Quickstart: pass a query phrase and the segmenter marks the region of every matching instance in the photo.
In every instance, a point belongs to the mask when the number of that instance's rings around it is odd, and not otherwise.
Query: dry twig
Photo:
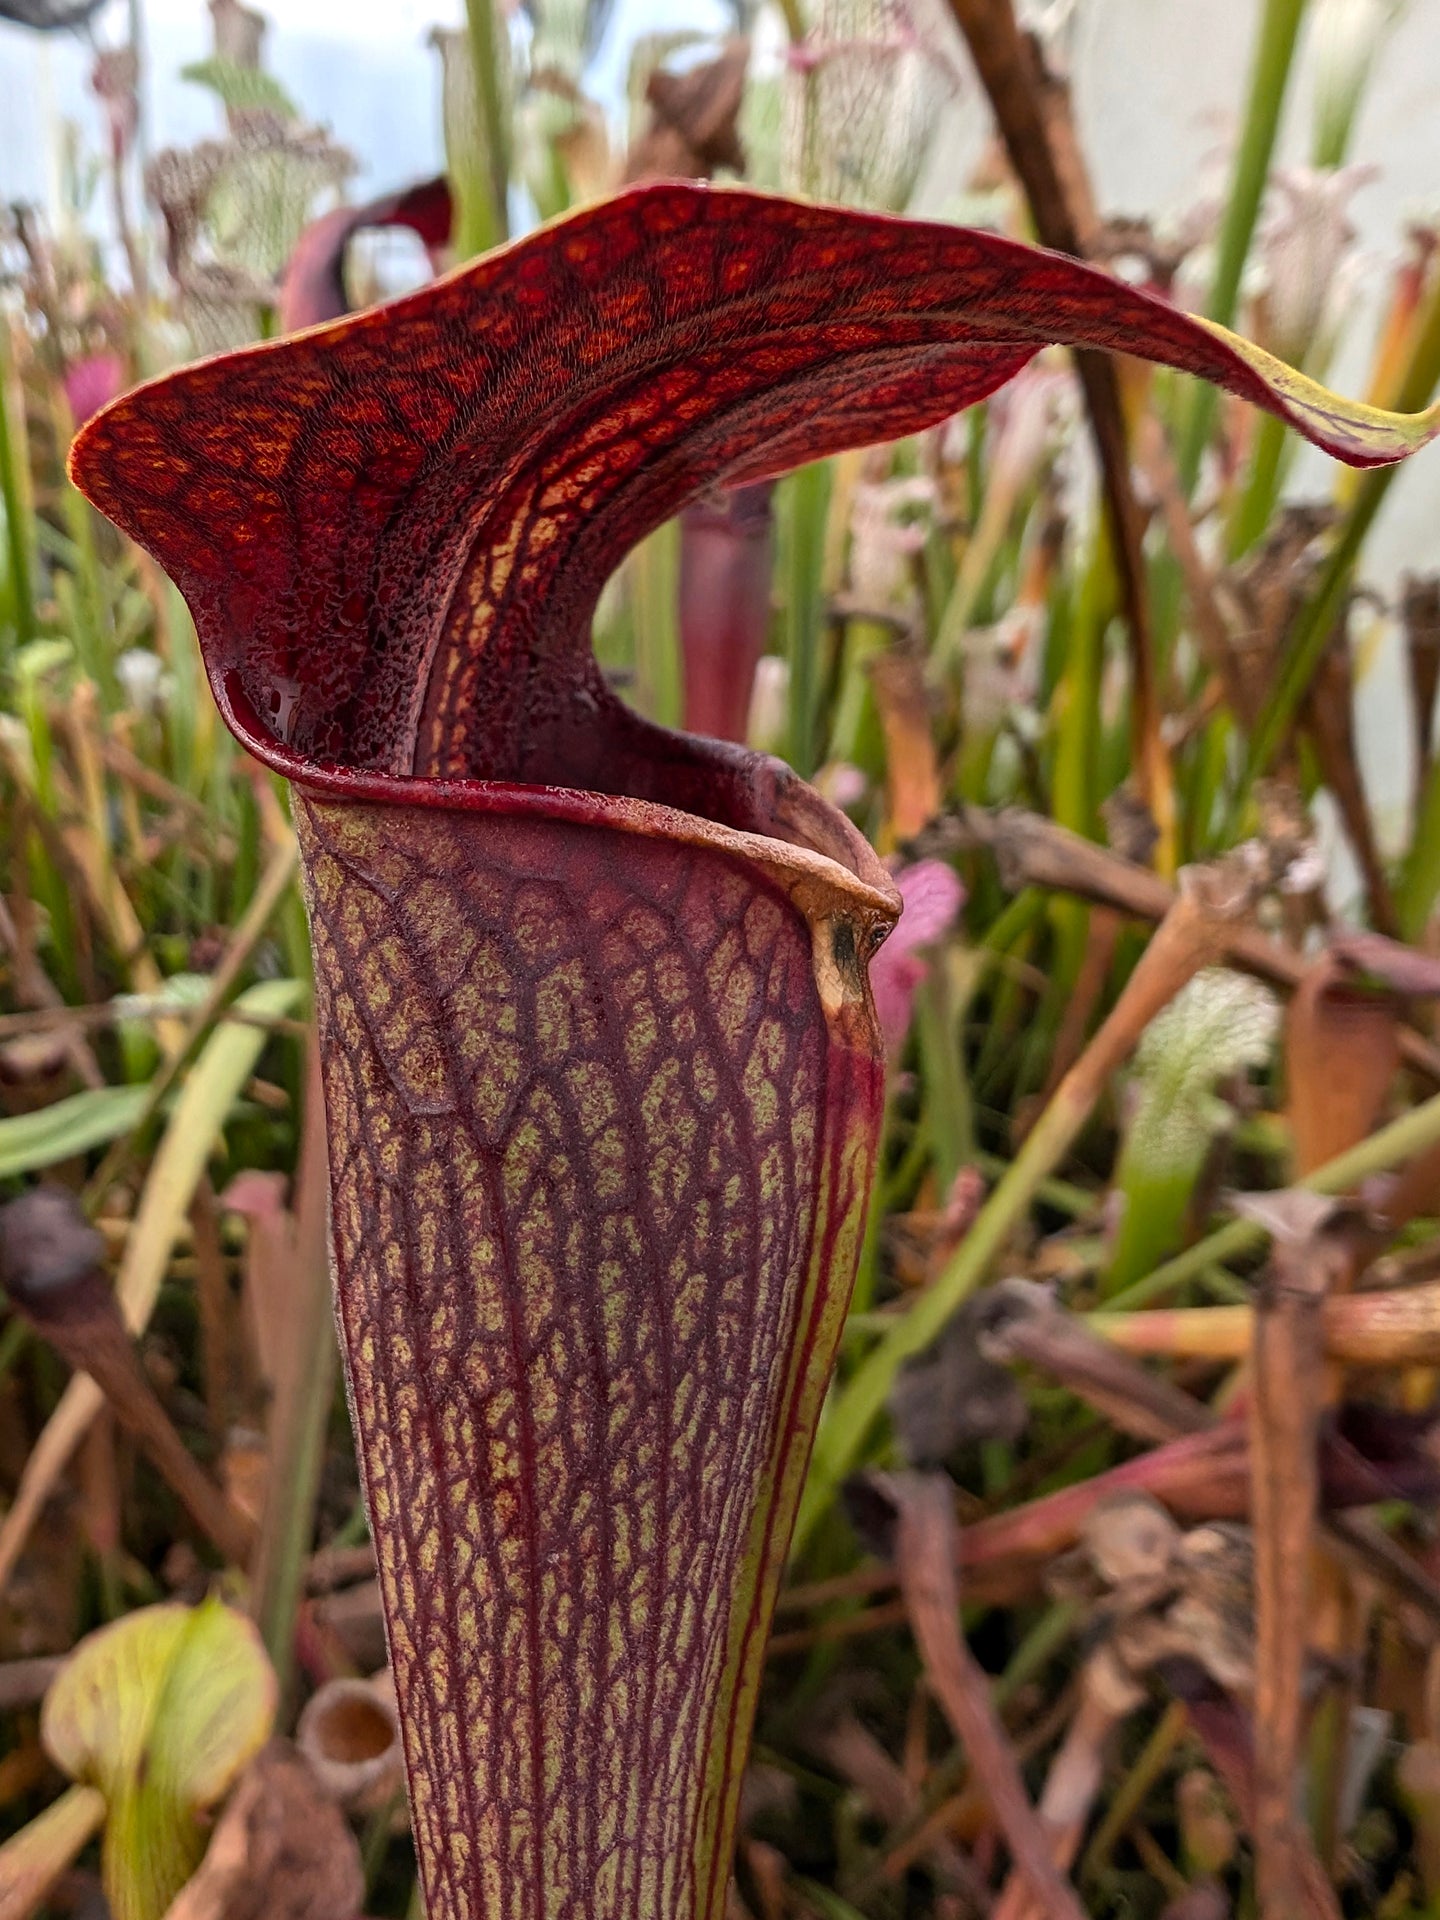
[[[956,1574],[956,1535],[950,1486],[943,1476],[871,1475],[867,1485],[889,1505],[895,1521],[894,1550],[897,1570],[916,1640],[936,1697],[970,1757],[973,1773],[985,1792],[1015,1863],[1050,1920],[1084,1920],[1075,1892],[1053,1864],[1047,1833],[1029,1800],[1012,1747],[992,1703],[988,1678],[970,1653],[958,1628],[959,1590]]]
[[[1097,226],[1077,142],[1069,134],[1068,107],[1061,90],[1044,72],[1035,44],[1022,33],[1011,0],[949,0],[988,96],[1011,164],[1024,189],[1041,243],[1055,250],[1083,259]],[[1100,467],[1111,539],[1130,637],[1134,761],[1144,797],[1167,843],[1174,843],[1173,785],[1160,730],[1142,544],[1143,522],[1131,482],[1128,442],[1117,368],[1112,358],[1094,351],[1078,351],[1075,358]]]
[[[1257,1303],[1250,1408],[1256,1603],[1255,1696],[1255,1803],[1253,1820],[1259,1901],[1263,1913],[1301,1914],[1316,1880],[1309,1839],[1295,1816],[1294,1790],[1302,1733],[1302,1682],[1306,1655],[1310,1570],[1318,1510],[1318,1439],[1324,1375],[1319,1303],[1338,1279],[1345,1256],[1321,1231],[1314,1214],[1325,1203],[1312,1201],[1292,1234],[1277,1236],[1269,1281]]]
[[[997,860],[1003,884],[1012,892],[1031,886],[1068,893],[1150,923],[1161,923],[1176,901],[1176,892],[1163,879],[1037,814],[1018,808],[987,809],[967,805],[939,819],[906,850],[915,858],[978,849],[990,851]],[[1237,917],[1226,926],[1220,960],[1284,989],[1295,990],[1308,968],[1305,958],[1271,939],[1246,920]],[[1440,1082],[1440,1048],[1407,1026],[1398,1035],[1402,1060],[1434,1082]],[[1353,937],[1338,942],[1341,953],[1373,971],[1383,955],[1403,956],[1411,950],[1373,934],[1358,950]]]

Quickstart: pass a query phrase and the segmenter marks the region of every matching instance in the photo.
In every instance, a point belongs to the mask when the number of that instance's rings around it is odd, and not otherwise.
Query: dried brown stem
[[[1068,893],[1150,923],[1162,922],[1176,900],[1176,891],[1158,876],[1040,816],[1019,808],[987,809],[967,805],[944,817],[909,846],[916,856],[982,849],[994,854],[1005,886],[1013,892],[1031,886]],[[1225,930],[1223,958],[1228,964],[1291,991],[1305,975],[1307,961],[1240,919]],[[1440,1082],[1440,1050],[1412,1028],[1400,1031],[1401,1059],[1433,1082]],[[1382,936],[1374,935],[1363,950],[1371,957],[1353,962],[1372,968],[1382,951]],[[1354,944],[1341,942],[1341,951],[1348,955]],[[1397,956],[1408,951],[1391,943]]]
[[[47,1020],[64,1007],[61,995],[36,961],[33,941],[26,937],[12,915],[4,897],[0,895],[0,942],[10,953],[15,969],[15,991],[18,998]],[[78,1032],[68,1028],[63,1034],[63,1044],[76,1074],[85,1086],[95,1090],[105,1085],[104,1077],[91,1049]],[[22,849],[24,838],[17,821],[12,819],[15,846]],[[17,813],[25,807],[23,800],[17,804]],[[17,851],[16,866],[24,865]]]
[[[102,731],[97,735],[96,748],[105,767],[121,781],[189,821],[206,836],[206,844],[217,859],[229,860],[235,857],[237,845],[233,834],[219,823],[203,802],[159,773],[110,732]]]
[[[38,1656],[0,1663],[0,1713],[10,1714],[32,1707],[40,1702],[65,1663],[65,1656]]]
[[[374,1579],[376,1572],[376,1561],[373,1545],[368,1543],[352,1547],[327,1547],[319,1549],[310,1557],[306,1570],[305,1589],[308,1594],[323,1594],[365,1579]]]
[[[1051,1835],[1051,1852],[1058,1866],[1070,1866],[1102,1786],[1107,1749],[1118,1726],[1143,1701],[1144,1693],[1103,1646],[1089,1659],[1083,1672],[1079,1702],[1063,1741],[1050,1764],[1038,1809]],[[1047,1920],[1048,1909],[1036,1904],[1033,1888],[1025,1886],[1013,1871],[994,1910],[993,1920]]]
[[[1310,1844],[1294,1813],[1294,1790],[1302,1736],[1302,1680],[1306,1654],[1310,1571],[1319,1503],[1318,1445],[1324,1374],[1320,1311],[1322,1299],[1338,1281],[1344,1256],[1322,1232],[1277,1239],[1268,1283],[1257,1304],[1249,1415],[1253,1488],[1256,1626],[1255,1683],[1255,1802],[1253,1822],[1260,1910],[1277,1914],[1302,1913],[1314,1876],[1309,1863]]]
[[[1236,657],[1233,638],[1216,595],[1215,581],[1196,540],[1194,523],[1160,421],[1149,415],[1141,423],[1137,433],[1138,460],[1142,473],[1162,513],[1167,538],[1187,591],[1195,635],[1206,664],[1220,684],[1231,712],[1243,725],[1254,718],[1252,706]]]
[[[1082,1920],[1082,1910],[1072,1888],[1052,1863],[1048,1833],[1029,1800],[1012,1747],[992,1702],[988,1678],[970,1653],[958,1628],[959,1590],[956,1572],[956,1535],[950,1485],[942,1476],[902,1475],[872,1476],[872,1485],[891,1503],[895,1519],[895,1560],[912,1627],[934,1693],[970,1759],[974,1776],[985,1792],[1016,1866],[1050,1920]]]
[[[1113,1074],[1129,1057],[1152,1021],[1199,971],[1224,957],[1238,919],[1249,907],[1250,881],[1237,862],[1217,862],[1213,866],[1188,868],[1183,887],[1170,895],[1170,904],[1155,933],[1138,960],[1115,1003],[1075,1066],[1065,1075],[1050,1104],[1058,1114],[1067,1115],[1072,1139],[1107,1090]],[[1046,1115],[1036,1128],[1037,1138],[1045,1125]]]
[[[815,1626],[775,1633],[767,1643],[767,1659],[810,1651],[818,1645],[836,1643],[900,1625],[906,1617],[903,1605],[897,1601],[821,1622]]]
[[[1304,973],[1288,1007],[1284,1038],[1286,1105],[1293,1145],[1295,1174],[1302,1179],[1366,1138],[1383,1117],[1386,1100],[1399,1062],[1397,1009],[1393,997],[1356,989],[1333,954],[1325,953]]]
[[[1062,1014],[1041,1099],[1042,1109],[1069,1069],[1081,1055],[1095,1012],[1102,1003],[1110,978],[1122,925],[1120,917],[1109,908],[1099,907],[1089,917],[1083,957]]]
[[[1440,1366],[1440,1282],[1431,1281],[1411,1287],[1338,1296],[1322,1302],[1320,1324],[1324,1358],[1352,1367]],[[1246,1357],[1253,1341],[1254,1311],[1248,1304],[1207,1308],[1160,1309],[1131,1313],[1098,1313],[1085,1317],[1089,1329],[1129,1354],[1231,1361]]]
[[[1033,41],[1021,32],[1011,0],[950,0],[951,10],[967,42],[1013,168],[1027,197],[1039,240],[1054,250],[1083,259],[1095,228],[1076,141],[1054,138],[1063,100],[1045,74]],[[1117,369],[1110,356],[1081,350],[1075,356],[1099,463],[1112,545],[1130,635],[1134,761],[1144,797],[1167,840],[1173,832],[1173,790],[1160,730],[1142,546],[1143,522],[1131,482],[1127,434]]]
[[[104,1393],[120,1425],[135,1438],[195,1523],[229,1563],[244,1566],[253,1543],[253,1530],[189,1453],[145,1374],[101,1265],[104,1244],[79,1214],[73,1195],[55,1187],[34,1188],[0,1213],[0,1276],[12,1304],[77,1373],[89,1374]]]
[[[920,1824],[923,1811],[920,1795],[904,1771],[853,1714],[847,1711],[832,1717],[807,1736],[806,1744],[818,1759],[863,1794],[875,1813],[890,1827],[908,1823]],[[977,1875],[964,1855],[943,1830],[931,1832],[925,1850],[943,1884],[967,1894],[974,1900],[978,1892]]]
[[[1024,1362],[1048,1374],[1094,1407],[1118,1430],[1145,1441],[1168,1441],[1180,1434],[1200,1432],[1215,1423],[1212,1411],[1166,1380],[1128,1359],[1117,1366],[1118,1352],[1085,1322],[1063,1310],[1030,1283],[1012,1282],[993,1288],[979,1342],[984,1357],[1002,1363]]]
[[[1300,718],[1316,752],[1322,779],[1332,795],[1362,877],[1369,918],[1380,934],[1399,939],[1399,915],[1376,837],[1359,762],[1354,725],[1354,686],[1349,645],[1343,622],[1323,655],[1300,707]]]

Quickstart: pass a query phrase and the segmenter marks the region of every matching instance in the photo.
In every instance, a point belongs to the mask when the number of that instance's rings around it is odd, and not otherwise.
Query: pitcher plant
[[[1049,342],[1113,349],[1202,375],[1357,466],[1399,459],[1436,426],[1342,402],[1234,336],[1086,266],[987,234],[690,185],[660,183],[587,208],[382,308],[176,371],[119,399],[86,425],[71,455],[76,484],[169,571],[192,609],[215,701],[241,743],[290,782],[312,933],[331,1160],[333,1261],[344,1353],[404,1730],[419,1868],[431,1920],[720,1920],[767,1630],[857,1259],[879,1130],[885,1069],[866,968],[900,908],[892,880],[853,825],[773,758],[648,724],[611,692],[591,653],[590,624],[605,579],[646,533],[713,488],[759,483],[803,461],[924,429],[994,392]]]

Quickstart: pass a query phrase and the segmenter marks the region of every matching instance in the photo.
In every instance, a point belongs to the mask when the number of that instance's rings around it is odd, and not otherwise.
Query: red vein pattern
[[[342,1324],[404,1724],[431,1920],[546,1920],[563,1915],[702,1917],[718,1913],[728,1871],[731,1779],[706,1768],[711,1753],[742,1748],[749,1727],[735,1719],[765,1635],[806,1449],[798,1439],[828,1376],[863,1215],[881,1086],[858,963],[837,974],[851,1015],[826,1022],[808,928],[781,886],[727,851],[578,827],[299,800],[333,1159],[334,1233]]]
[[[628,548],[707,487],[762,478],[824,453],[921,429],[994,391],[1048,341],[1135,353],[1200,374],[1285,417],[1319,443],[1360,464],[1400,457],[1421,431],[1344,405],[1249,347],[1100,271],[992,235],[677,183],[642,187],[577,214],[406,298],[313,332],[189,367],[126,396],[86,424],[71,454],[76,483],[169,569],[193,609],[220,707],[256,752],[278,764],[339,765],[407,775],[550,781],[617,791],[603,736],[607,697],[589,653],[589,625],[600,587]]]
[[[880,1113],[882,1068],[865,965],[899,910],[894,886],[856,830],[774,760],[643,723],[604,687],[588,643],[603,580],[637,539],[710,487],[758,482],[804,459],[919,429],[990,393],[1050,340],[1135,352],[1216,380],[1359,464],[1400,457],[1433,426],[1349,408],[1237,341],[1088,268],[987,235],[667,183],[586,210],[403,300],[324,329],[187,368],[125,396],[85,425],[71,452],[76,484],[169,569],[192,609],[216,701],[240,740],[291,780],[314,943],[332,1173],[333,1245],[346,1359],[404,1725],[420,1869],[431,1920],[719,1920],[765,1637],[856,1262]]]

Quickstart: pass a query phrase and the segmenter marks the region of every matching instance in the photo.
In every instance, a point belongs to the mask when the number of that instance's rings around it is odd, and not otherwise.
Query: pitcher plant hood
[[[762,1653],[815,1425],[853,1280],[881,1115],[884,1063],[865,969],[900,904],[889,877],[851,824],[772,758],[646,724],[609,691],[590,652],[590,623],[603,582],[634,543],[709,488],[759,482],[804,460],[921,429],[990,394],[1052,341],[1135,353],[1216,381],[1357,465],[1400,458],[1434,426],[1342,403],[1251,346],[1081,264],[984,234],[685,184],[657,184],[586,209],[381,309],[178,371],[124,397],[86,424],[71,455],[76,484],[168,569],[192,608],[215,700],[245,746],[292,781],[313,939],[332,1170],[333,1253],[345,1355],[404,1729],[418,1856],[431,1920],[720,1920]]]

